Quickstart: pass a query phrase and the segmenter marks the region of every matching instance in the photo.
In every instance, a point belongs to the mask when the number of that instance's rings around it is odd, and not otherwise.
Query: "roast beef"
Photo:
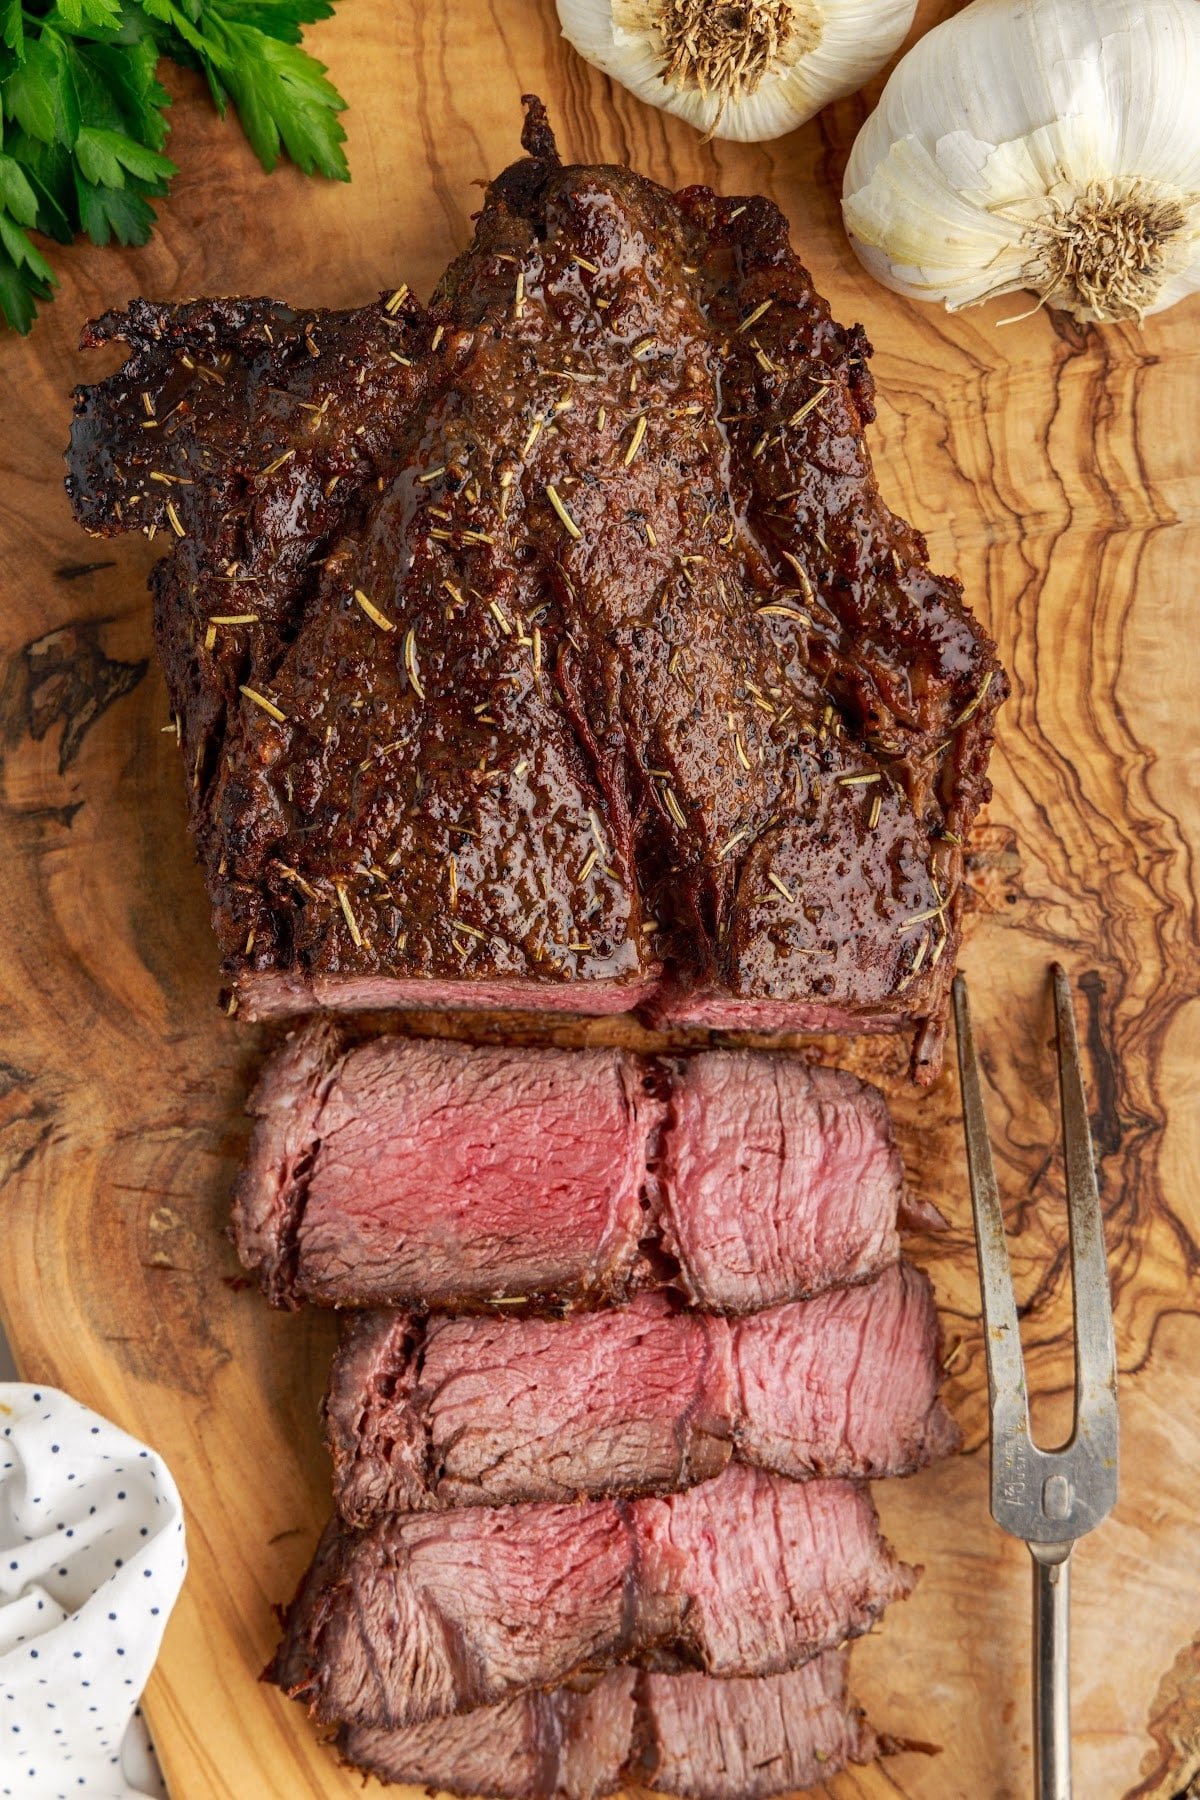
[[[397,1727],[494,1703],[632,1658],[728,1676],[781,1673],[869,1628],[888,1603],[910,1591],[916,1572],[897,1562],[879,1532],[872,1501],[863,1485],[840,1481],[791,1482],[733,1465],[717,1478],[671,1498],[465,1509],[440,1514],[390,1515],[360,1534],[331,1524],[292,1607],[270,1675],[285,1691],[306,1701],[320,1720]]]
[[[811,1300],[770,1309],[731,1324],[732,1356],[736,1380],[735,1453],[749,1464],[794,1477],[817,1475],[879,1477],[909,1473],[957,1447],[961,1434],[939,1397],[943,1375],[941,1334],[932,1290],[925,1275],[903,1262],[866,1285],[831,1290]]]
[[[325,1412],[338,1509],[349,1522],[363,1524],[388,1511],[555,1500],[673,1490],[716,1475],[729,1460],[735,1393],[728,1324],[723,1318],[682,1312],[663,1296],[645,1294],[628,1307],[570,1315],[563,1320],[489,1318],[431,1319],[393,1312],[362,1313],[349,1326],[332,1369]]]
[[[598,1800],[628,1784],[696,1800],[765,1800],[829,1779],[849,1762],[867,1762],[879,1751],[878,1741],[846,1697],[846,1651],[825,1652],[792,1673],[753,1680],[611,1671],[584,1692],[562,1689],[526,1694],[496,1706],[395,1731],[366,1726],[345,1727],[337,1740],[345,1759],[390,1781],[424,1783],[461,1795],[489,1794],[504,1800]]]
[[[645,1228],[643,1197],[647,1142],[656,1114],[635,1059],[618,1051],[511,1050],[387,1036],[343,1053],[336,1028],[322,1020],[303,1029],[267,1064],[250,1106],[260,1119],[235,1196],[234,1225],[240,1254],[276,1301],[353,1305],[416,1299],[432,1306],[516,1294],[599,1298],[628,1284]]]
[[[128,343],[123,369],[77,394],[68,486],[77,517],[92,532],[156,531],[169,550],[152,575],[156,633],[182,747],[191,818],[234,1001],[247,1017],[321,1006],[528,1006],[597,1012],[641,1005],[662,1017],[728,1027],[918,1027],[917,1067],[935,1071],[959,929],[963,838],[983,797],[994,712],[1006,689],[991,645],[962,604],[959,583],[930,573],[924,539],[880,500],[863,434],[874,412],[864,332],[838,326],[788,245],[786,220],[766,199],[667,191],[621,167],[563,167],[539,103],[528,101],[527,157],[492,183],[471,244],[422,307],[404,285],[359,312],[296,311],[268,299],[135,304],[88,326],[85,344]]]
[[[909,1264],[897,1264],[868,1284],[836,1290],[739,1320],[681,1310],[663,1295],[643,1295],[627,1307],[548,1319],[475,1317],[431,1320],[397,1311],[360,1314],[349,1325],[333,1367],[325,1409],[337,1505],[347,1522],[363,1525],[385,1512],[675,1491],[716,1475],[732,1457],[787,1476],[879,1476],[907,1473],[956,1446],[958,1432],[940,1400],[940,1334],[929,1282]]]
[[[847,1652],[833,1650],[784,1675],[755,1680],[736,1679],[716,1681],[701,1675],[647,1675],[638,1686],[639,1722],[644,1723],[641,1750],[631,1763],[630,1776],[636,1783],[690,1800],[761,1800],[825,1782],[850,1762],[869,1762],[881,1747],[846,1695]]]
[[[883,1094],[841,1072],[810,1068],[795,1058],[759,1053],[713,1053],[684,1060],[672,1085],[668,1120],[661,1139],[662,1243],[677,1256],[684,1290],[701,1305],[743,1312],[816,1291],[831,1281],[854,1280],[895,1247],[891,1233],[902,1190],[902,1168]]]
[[[324,1020],[298,1030],[267,1066],[250,1106],[258,1121],[234,1200],[234,1229],[240,1255],[276,1304],[420,1304],[442,1309],[521,1298],[594,1304],[667,1279],[710,1308],[747,1310],[810,1294],[829,1284],[863,1279],[896,1258],[902,1171],[883,1097],[856,1078],[780,1054],[730,1051],[643,1062],[620,1051],[487,1048],[386,1036],[347,1048],[337,1028]]]
[[[366,1725],[343,1726],[337,1745],[345,1760],[390,1782],[411,1783],[462,1796],[488,1795],[500,1800],[599,1800],[620,1790],[632,1751],[636,1724],[635,1669],[618,1669],[605,1674],[581,1691],[564,1688],[524,1693],[506,1702],[396,1730]]]

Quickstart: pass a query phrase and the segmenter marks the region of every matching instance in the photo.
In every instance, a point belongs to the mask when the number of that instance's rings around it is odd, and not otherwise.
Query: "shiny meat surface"
[[[193,824],[228,976],[242,1014],[419,1003],[602,1011],[633,1007],[728,1027],[915,1026],[917,1072],[935,1073],[959,926],[962,838],[987,790],[986,761],[1005,678],[953,579],[930,574],[923,539],[879,499],[863,434],[873,412],[864,334],[832,322],[771,203],[692,188],[676,196],[623,168],[562,165],[539,103],[528,101],[525,158],[493,182],[471,243],[424,307],[404,287],[357,313],[298,312],[268,299],[134,305],[91,324],[85,343],[127,342],[121,371],[78,395],[68,485],[78,519],[94,533],[155,529],[169,548],[153,575],[157,637],[181,740]]]

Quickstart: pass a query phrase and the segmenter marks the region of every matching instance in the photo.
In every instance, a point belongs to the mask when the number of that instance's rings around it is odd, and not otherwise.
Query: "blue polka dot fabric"
[[[0,1382],[0,1800],[127,1800],[133,1795],[161,1793],[136,1709],[187,1567],[183,1515],[176,1485],[159,1457],[122,1431],[56,1389]]]

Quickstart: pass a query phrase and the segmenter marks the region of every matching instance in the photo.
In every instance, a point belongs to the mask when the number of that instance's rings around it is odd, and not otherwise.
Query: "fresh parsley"
[[[160,56],[202,72],[222,116],[231,103],[263,168],[270,172],[284,153],[304,171],[348,180],[339,115],[346,105],[320,64],[300,46],[303,27],[330,15],[336,0],[23,0],[0,0],[0,316],[21,333],[31,329],[38,302],[52,298],[55,274],[29,234],[30,230],[65,244],[82,231],[96,243],[144,244],[155,225],[154,199],[164,195],[177,167],[164,154],[169,96],[156,78]]]

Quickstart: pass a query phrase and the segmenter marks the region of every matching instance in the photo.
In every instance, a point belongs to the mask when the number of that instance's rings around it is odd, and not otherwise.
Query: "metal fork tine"
[[[1076,1376],[1076,1431],[1082,1421],[1095,1424],[1108,1413],[1116,1423],[1116,1350],[1103,1227],[1071,991],[1067,973],[1055,963],[1053,973],[1072,1274]]]
[[[965,980],[960,973],[953,982],[953,998],[970,1183],[974,1213],[994,1446],[1017,1435],[1029,1436],[1027,1391],[1017,1312],[1001,1206],[988,1133]]]
[[[991,1409],[991,1510],[997,1522],[1027,1543],[1034,1561],[1034,1759],[1036,1800],[1071,1800],[1069,1652],[1069,1561],[1074,1542],[1107,1516],[1117,1495],[1118,1435],[1115,1346],[1102,1223],[1070,987],[1064,969],[1053,966],[1075,1327],[1075,1426],[1070,1442],[1054,1452],[1040,1449],[1031,1439],[1024,1368],[1003,1220],[988,1136],[965,981],[956,976],[953,993],[968,1162],[974,1211]]]

